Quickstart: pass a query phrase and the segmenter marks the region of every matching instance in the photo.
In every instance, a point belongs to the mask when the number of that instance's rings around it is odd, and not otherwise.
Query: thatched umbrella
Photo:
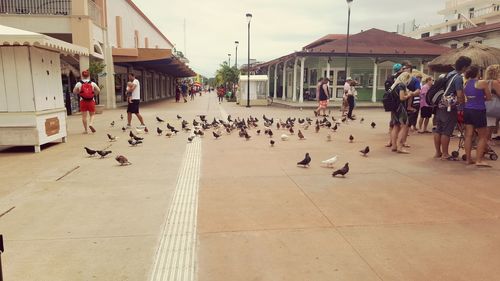
[[[472,59],[472,63],[484,69],[493,64],[500,64],[500,49],[492,47],[487,46],[479,43],[471,43],[469,46],[456,49],[450,51],[438,57],[433,60],[428,64],[429,68],[433,71],[440,72],[448,72],[454,69],[454,65],[456,60],[461,56],[466,56]]]

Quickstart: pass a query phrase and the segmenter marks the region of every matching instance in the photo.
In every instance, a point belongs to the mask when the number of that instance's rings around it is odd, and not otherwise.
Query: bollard
[[[2,264],[1,260],[1,256],[4,251],[3,239],[3,235],[0,235],[0,281],[3,281]]]

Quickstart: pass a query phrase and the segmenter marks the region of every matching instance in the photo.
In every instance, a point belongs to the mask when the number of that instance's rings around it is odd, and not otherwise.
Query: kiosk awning
[[[87,48],[82,47],[71,44],[42,34],[24,30],[13,28],[8,26],[0,25],[0,41],[1,45],[22,46],[33,46],[37,47],[56,51],[67,54],[76,54],[85,56],[89,56],[89,52]]]

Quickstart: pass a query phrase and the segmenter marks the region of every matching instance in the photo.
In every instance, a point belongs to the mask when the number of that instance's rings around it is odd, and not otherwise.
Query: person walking
[[[132,83],[129,90],[131,94],[130,95],[130,100],[128,104],[127,111],[127,128],[131,128],[132,113],[136,115],[140,122],[140,128],[144,128],[145,126],[143,118],[139,112],[140,96],[140,82],[136,79],[135,74],[131,73],[129,73],[128,78],[129,78],[129,82],[133,82]]]
[[[390,90],[394,93],[399,97],[400,101],[399,105],[391,112],[391,122],[393,125],[391,132],[391,137],[392,151],[405,154],[410,152],[404,149],[404,143],[408,130],[409,121],[408,117],[407,108],[405,101],[406,101],[412,97],[414,93],[408,90],[408,86],[412,80],[410,73],[405,72],[400,74],[394,83]]]
[[[466,82],[464,90],[464,94],[466,100],[464,108],[465,140],[464,149],[465,149],[467,164],[475,164],[471,157],[472,146],[474,130],[476,129],[478,136],[476,160],[475,165],[482,167],[492,167],[484,161],[484,154],[486,150],[488,133],[486,115],[486,109],[485,100],[491,100],[492,96],[490,91],[483,90],[488,86],[480,84],[489,84],[487,83],[479,83],[478,79],[480,74],[479,67],[473,65],[468,68],[465,73]]]
[[[179,85],[176,85],[175,90],[175,100],[177,104],[180,100],[181,90]]]
[[[184,100],[184,103],[187,103],[187,98],[186,100],[188,89],[187,83],[184,81],[181,86],[181,93]]]
[[[352,114],[355,106],[355,97],[357,96],[357,92],[355,88],[356,82],[351,77],[347,77],[345,85],[344,83],[344,93],[345,99],[347,102],[348,107],[347,118],[352,119],[350,120],[355,120],[355,119]]]
[[[318,108],[313,112],[315,112],[315,116],[326,116],[326,109],[328,105],[329,95],[330,97],[329,88],[329,79],[327,78],[323,78],[320,85],[319,86],[319,91],[318,100],[319,104]],[[322,110],[323,114],[320,114]]]
[[[429,76],[424,80],[424,84],[420,92],[420,117],[418,125],[418,132],[421,133],[431,133],[427,129],[429,122],[430,118],[432,115],[432,107],[429,106],[426,101],[427,92],[428,92],[433,83],[433,78]]]
[[[81,79],[75,86],[73,90],[73,94],[78,94],[80,98],[79,105],[80,103],[80,110],[82,113],[82,121],[84,129],[84,134],[88,134],[88,127],[92,133],[96,132],[95,128],[93,127],[93,123],[95,115],[95,96],[100,94],[100,89],[95,82],[90,81],[90,74],[88,70],[83,70]],[[89,122],[87,122],[87,111],[90,116],[89,118]]]
[[[436,126],[434,133],[435,158],[440,158],[443,160],[455,160],[449,153],[449,146],[450,140],[457,123],[457,103],[464,103],[463,82],[462,74],[471,64],[471,58],[464,56],[460,56],[455,63],[455,70],[447,74],[446,76],[448,80],[447,85],[449,86],[448,91],[444,93],[437,107],[435,116],[436,120]]]

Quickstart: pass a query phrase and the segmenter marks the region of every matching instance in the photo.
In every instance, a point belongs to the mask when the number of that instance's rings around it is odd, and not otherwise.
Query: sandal
[[[410,154],[410,152],[405,150],[397,150],[397,153],[402,154]]]
[[[479,168],[491,168],[492,166],[486,163],[482,163],[484,162],[480,163],[476,163],[475,165]]]
[[[452,156],[449,156],[445,158],[441,158],[441,160],[446,161],[457,161],[457,159]]]

